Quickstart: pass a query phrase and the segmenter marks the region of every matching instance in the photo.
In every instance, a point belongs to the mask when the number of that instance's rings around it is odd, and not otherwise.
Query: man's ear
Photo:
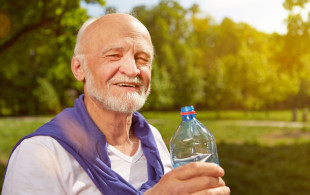
[[[75,77],[78,81],[84,81],[85,77],[83,69],[81,64],[79,60],[76,56],[73,56],[72,58],[71,65],[71,69]]]

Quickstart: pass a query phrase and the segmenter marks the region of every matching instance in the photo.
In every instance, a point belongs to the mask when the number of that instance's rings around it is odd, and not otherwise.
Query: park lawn
[[[34,131],[39,127],[48,121],[53,117],[50,116],[38,116],[34,117],[10,117],[0,118],[0,162],[5,163],[6,163],[8,159],[12,149],[14,146],[18,141],[20,139],[26,135],[33,132]]]
[[[309,123],[290,122],[291,113],[289,111],[275,112],[270,112],[268,116],[263,112],[256,112],[244,114],[244,112],[232,111],[221,113],[221,119],[217,120],[215,112],[209,111],[199,111],[197,117],[214,135],[217,141],[220,163],[226,172],[224,179],[226,183],[231,189],[233,194],[265,194],[282,194],[307,194],[310,190],[310,173],[309,169],[310,159],[310,132]],[[37,128],[52,118],[51,116],[36,117],[0,118],[0,181],[1,185],[4,173],[6,164],[12,148],[21,137],[32,132]],[[142,112],[148,122],[158,128],[162,135],[164,140],[168,146],[171,137],[182,120],[178,112]]]
[[[238,144],[251,143],[265,146],[269,146],[293,144],[308,143],[310,134],[310,123],[296,122],[291,122],[291,111],[271,111],[267,117],[265,112],[250,112],[246,115],[240,111],[226,111],[221,114],[222,118],[220,119],[216,119],[216,113],[211,111],[202,111],[197,113],[196,118],[208,128],[212,132],[216,139],[218,144],[221,143],[231,143]],[[143,114],[149,123],[156,127],[160,132],[168,147],[170,139],[182,120],[178,112],[167,112],[163,113],[155,112],[145,112]]]

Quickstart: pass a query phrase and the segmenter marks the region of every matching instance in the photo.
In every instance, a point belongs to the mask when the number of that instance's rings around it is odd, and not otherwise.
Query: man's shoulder
[[[24,139],[24,140],[20,143],[24,145],[27,144],[32,144],[47,145],[45,146],[52,145],[57,145],[58,143],[55,139],[49,136],[39,135],[37,136],[35,136]]]
[[[161,134],[157,128],[150,124],[149,125],[151,130],[155,138],[162,138]]]
[[[24,139],[16,148],[13,152],[11,156],[10,161],[17,161],[15,160],[32,163],[30,162],[36,161],[38,167],[41,164],[52,169],[56,167],[62,170],[66,169],[71,170],[76,167],[77,163],[72,155],[64,148],[62,146],[57,140],[52,137],[48,136],[40,136],[40,135]]]
[[[32,153],[34,153],[36,151],[43,151],[43,150],[49,153],[59,153],[60,151],[64,151],[64,149],[58,142],[58,141],[51,137],[50,136],[38,135],[39,136],[35,136],[27,138],[22,140],[15,150],[25,150],[30,152],[33,151]]]

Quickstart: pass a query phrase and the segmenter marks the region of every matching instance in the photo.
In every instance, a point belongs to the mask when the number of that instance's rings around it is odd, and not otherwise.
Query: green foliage
[[[284,4],[283,2],[283,7],[286,9],[290,10],[294,10],[292,9],[296,6],[300,6],[298,7],[304,8],[305,4],[309,2],[309,0],[285,0]]]
[[[174,104],[173,103],[173,96],[172,98],[173,92],[173,85],[170,81],[170,76],[164,66],[162,67],[157,66],[156,62],[153,62],[152,76],[151,89],[151,94],[149,97],[145,106],[146,109],[163,109],[163,105],[169,107]]]
[[[310,91],[309,70],[309,44],[309,19],[302,18],[300,13],[296,12],[295,7],[304,8],[308,0],[287,0],[282,4],[289,12],[287,19],[288,34],[284,35],[262,33],[244,23],[237,23],[226,17],[220,24],[216,23],[212,17],[202,12],[197,4],[187,8],[182,7],[176,0],[163,0],[153,7],[139,6],[133,9],[134,14],[149,29],[155,50],[155,57],[152,73],[152,91],[144,110],[170,110],[186,105],[196,105],[203,108],[217,110],[220,117],[220,110],[227,109],[260,110],[305,108],[309,107]],[[0,20],[5,27],[0,33],[0,54],[0,86],[2,90],[0,94],[0,115],[22,115],[55,112],[61,108],[71,106],[74,98],[83,91],[83,84],[75,81],[70,69],[70,60],[72,56],[77,32],[82,23],[88,18],[86,11],[80,7],[80,1],[57,0],[47,1],[42,0],[36,1],[32,0],[25,2],[21,1],[15,2],[3,0],[1,6]],[[53,88],[54,96],[58,106],[52,110],[50,105],[43,105],[42,97],[38,96],[38,90],[44,90]],[[86,3],[97,3],[104,6],[104,0],[85,0]],[[44,87],[37,79],[42,79],[52,87]],[[118,8],[106,8],[106,12],[116,12]],[[8,16],[10,23],[3,16]]]
[[[242,23],[237,24],[228,18],[224,19],[220,25],[216,24],[211,17],[201,13],[197,4],[186,10],[175,1],[163,1],[146,11],[146,7],[138,7],[134,10],[140,20],[147,26],[151,33],[158,57],[157,66],[165,66],[170,75],[174,92],[172,96],[174,100],[173,107],[179,107],[183,105],[196,104],[204,107],[218,110],[227,108],[258,109],[271,109],[279,106],[287,108],[302,107],[308,107],[307,95],[308,82],[300,75],[305,75],[309,66],[303,56],[309,51],[309,42],[307,22],[301,22],[300,14],[293,19],[288,19],[288,28],[291,28],[285,36],[274,34],[270,35],[260,32],[246,24]],[[307,1],[295,2],[294,6]],[[162,106],[169,106],[170,102]],[[151,105],[157,103],[150,101]],[[180,14],[186,16],[181,18]]]
[[[173,106],[180,106],[186,104],[194,104],[200,101],[204,93],[203,88],[204,83],[202,79],[202,69],[196,64],[193,52],[196,49],[192,46],[190,34],[190,22],[183,16],[188,14],[189,11],[180,6],[176,1],[163,1],[159,3],[160,4],[146,11],[146,7],[138,7],[134,9],[134,12],[141,21],[149,29],[156,52],[156,66],[158,66],[159,74],[163,74],[162,78],[166,78],[168,83],[171,83],[168,88],[172,90],[172,94],[170,93],[173,100],[173,104],[171,104],[170,97],[166,98],[162,105],[162,109]],[[159,105],[159,102],[154,102],[160,99],[164,100],[163,98],[151,98],[150,105]],[[156,94],[161,94],[166,95],[166,87],[164,90]],[[169,74],[169,79],[165,74],[162,70],[166,70]],[[157,106],[152,107],[157,109]]]
[[[56,113],[60,111],[60,104],[58,95],[53,86],[47,80],[42,78],[38,78],[37,80],[39,84],[38,88],[35,90],[34,91],[34,96],[38,99],[40,104],[43,108],[41,109],[46,109],[45,113],[46,112]]]
[[[0,71],[0,86],[3,91],[0,95],[0,115],[4,114],[17,115],[34,114],[51,112],[49,104],[45,110],[38,106],[42,99],[39,95],[33,96],[41,86],[40,82],[37,82],[38,78],[44,79],[46,83],[50,83],[58,93],[59,102],[54,111],[59,110],[59,106],[67,106],[66,92],[76,87],[76,83],[70,69],[70,60],[72,55],[77,32],[82,23],[88,18],[86,11],[80,7],[80,1],[56,0],[48,1],[42,0],[36,1],[32,0],[28,1],[13,1],[5,0],[1,2],[1,10],[10,20],[11,31],[4,37],[0,41],[0,56],[1,60]],[[105,4],[102,0],[89,0],[86,2]],[[77,90],[81,90],[80,86]]]
[[[308,92],[309,88],[309,83],[308,78],[304,77],[304,75],[308,74],[308,70],[310,65],[308,61],[307,61],[310,49],[309,47],[310,41],[310,36],[309,32],[310,28],[309,24],[310,18],[303,18],[300,12],[296,12],[296,8],[300,8],[301,11],[305,11],[304,9],[306,4],[309,4],[309,0],[286,0],[283,4],[284,8],[289,9],[289,14],[287,18],[287,34],[282,38],[283,40],[282,50],[287,51],[287,53],[278,53],[279,58],[282,58],[282,72],[285,71],[294,76],[297,81],[297,88],[296,92],[287,97],[289,103],[296,107],[309,107],[309,102],[308,100],[310,96]]]

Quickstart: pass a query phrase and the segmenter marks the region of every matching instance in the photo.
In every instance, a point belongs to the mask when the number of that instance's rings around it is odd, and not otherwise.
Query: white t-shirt
[[[10,159],[7,169],[2,191],[2,195],[50,195],[74,194],[85,195],[92,195],[101,194],[95,185],[84,170],[70,153],[69,153],[54,139],[48,136],[36,136],[24,140],[14,151]],[[141,148],[141,144],[139,144],[139,150],[132,156],[128,156],[123,154],[112,146],[108,145],[108,152],[111,162],[111,168],[137,189],[148,180],[146,159]],[[152,131],[155,139],[164,168],[165,174],[172,169],[169,153],[163,140],[158,130],[151,126]]]

